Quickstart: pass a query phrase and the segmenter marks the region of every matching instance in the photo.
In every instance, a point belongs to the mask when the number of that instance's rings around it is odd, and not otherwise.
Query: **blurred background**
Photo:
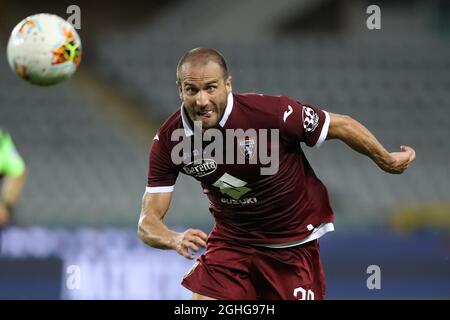
[[[126,1],[119,5],[109,1],[22,1],[0,0],[0,127],[10,133],[28,168],[28,179],[14,216],[14,223],[3,229],[0,247],[0,299],[188,299],[191,294],[179,284],[192,263],[173,252],[153,249],[142,244],[136,234],[141,199],[146,185],[149,146],[156,130],[180,105],[175,82],[176,64],[185,51],[200,46],[218,48],[226,57],[236,92],[255,92],[276,95],[287,95],[302,102],[333,112],[350,115],[365,124],[391,152],[403,144],[412,145],[417,151],[417,161],[401,176],[384,174],[369,160],[337,141],[328,141],[320,149],[304,149],[316,173],[328,188],[336,214],[335,231],[323,237],[321,243],[329,299],[450,299],[450,2],[442,0],[422,1],[282,0],[275,2],[256,0],[192,0]],[[62,84],[50,87],[35,87],[18,78],[9,68],[6,58],[6,46],[9,34],[20,20],[35,13],[48,12],[68,19],[67,7],[74,4],[81,9],[82,64],[76,74]],[[213,222],[199,184],[193,179],[180,175],[175,189],[174,200],[165,221],[177,231],[192,226],[210,232]],[[371,3],[381,7],[381,30],[368,30],[366,9]],[[381,289],[369,290],[366,285],[370,264],[381,268]],[[80,276],[79,286],[70,285],[76,272]]]

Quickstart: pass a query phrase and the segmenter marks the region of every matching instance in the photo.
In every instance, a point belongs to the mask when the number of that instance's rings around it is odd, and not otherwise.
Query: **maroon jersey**
[[[237,241],[249,244],[277,247],[287,247],[315,239],[327,232],[333,230],[333,213],[326,188],[316,176],[301,148],[301,141],[310,146],[319,146],[326,138],[330,120],[327,112],[301,103],[284,96],[270,96],[255,94],[229,94],[228,103],[218,128],[226,137],[226,131],[232,129],[255,130],[256,136],[251,135],[233,145],[234,150],[230,150],[229,144],[224,144],[223,154],[240,152],[245,156],[246,164],[240,164],[216,161],[209,158],[193,160],[194,155],[204,154],[209,142],[204,142],[201,146],[201,150],[193,149],[183,153],[187,161],[183,163],[174,163],[172,150],[181,140],[172,141],[172,133],[177,129],[183,129],[184,138],[193,139],[195,130],[183,106],[168,119],[158,131],[153,141],[150,154],[148,182],[146,192],[172,192],[179,172],[192,176],[200,182],[210,202],[210,211],[215,219],[216,223],[209,237],[210,240]],[[278,166],[276,171],[268,175],[261,174],[261,169],[269,165],[260,160],[258,150],[265,147],[260,144],[266,138],[261,135],[262,130],[275,130],[280,134],[277,140],[268,132],[268,154],[278,153]],[[258,157],[258,161],[249,161],[254,157]]]

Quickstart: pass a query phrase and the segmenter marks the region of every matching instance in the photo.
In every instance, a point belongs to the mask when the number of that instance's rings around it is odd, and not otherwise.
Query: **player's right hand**
[[[194,259],[194,255],[190,251],[196,252],[200,251],[198,246],[206,248],[207,235],[203,231],[196,229],[189,229],[184,232],[177,235],[175,242],[175,250],[181,255],[189,259]]]
[[[394,152],[390,153],[391,158],[392,162],[390,164],[387,168],[383,168],[384,171],[394,174],[399,174],[406,170],[409,166],[415,159],[416,158],[416,154],[414,149],[408,146],[401,146],[401,151],[399,152]]]

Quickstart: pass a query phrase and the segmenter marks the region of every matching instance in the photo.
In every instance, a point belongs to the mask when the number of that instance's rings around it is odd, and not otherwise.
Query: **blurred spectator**
[[[0,227],[12,222],[12,214],[17,203],[19,197],[23,189],[26,178],[26,170],[24,161],[17,151],[10,135],[0,129]]]

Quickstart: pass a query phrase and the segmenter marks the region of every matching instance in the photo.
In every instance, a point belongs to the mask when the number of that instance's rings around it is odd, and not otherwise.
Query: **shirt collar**
[[[227,101],[227,105],[225,109],[224,113],[220,121],[219,122],[219,126],[224,127],[231,113],[233,108],[234,102],[233,94],[231,92],[228,94]],[[190,120],[188,115],[184,107],[184,103],[181,106],[181,112],[182,122],[184,130],[186,136],[191,136],[194,134],[193,131],[191,124],[192,121],[188,121]]]

